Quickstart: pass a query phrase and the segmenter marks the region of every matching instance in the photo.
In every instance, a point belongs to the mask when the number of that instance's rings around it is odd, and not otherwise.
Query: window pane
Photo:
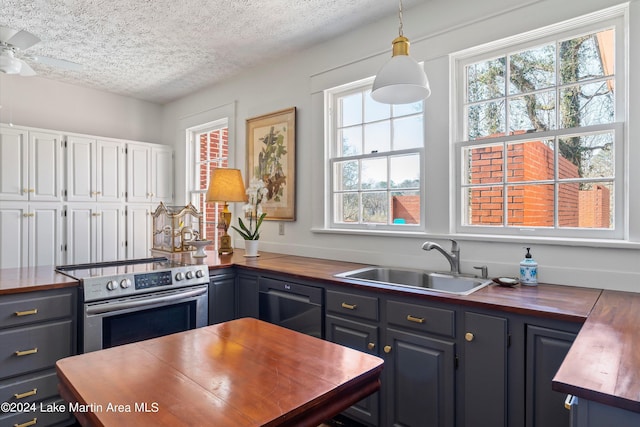
[[[488,226],[495,225],[499,226],[503,225],[503,202],[503,186],[490,186],[488,187],[470,187],[465,189],[463,195],[467,209],[468,216],[466,220],[467,225],[479,225]]]
[[[362,168],[361,189],[387,189],[387,158],[378,158],[376,159],[370,159],[362,160]]]
[[[469,106],[467,115],[468,119],[468,136],[469,140],[479,139],[485,137],[504,135],[505,131],[505,109],[504,100],[491,102]]]
[[[555,85],[555,46],[551,44],[546,45],[520,52],[510,56],[510,94],[514,94],[527,93],[538,90],[551,87]]]
[[[358,160],[353,161],[339,162],[334,163],[334,191],[358,190],[358,176],[359,172],[358,165]]]
[[[560,82],[563,84],[572,83],[612,75],[614,74],[614,51],[614,29],[609,29],[600,32],[578,37],[559,42],[560,56]]]
[[[466,67],[467,81],[467,102],[474,102],[497,98],[505,95],[505,88],[506,62],[505,57],[502,57],[470,65]]]
[[[341,148],[340,152],[342,156],[347,156],[358,155],[362,153],[362,126],[357,126],[338,130],[338,137],[341,144]]]
[[[555,91],[548,91],[535,94],[516,97],[509,100],[509,124],[510,134],[519,134],[534,131],[544,131],[551,130],[556,128],[556,102]]]
[[[392,220],[393,224],[419,224],[420,222],[421,201],[419,192],[413,191],[405,191],[401,192],[391,192],[392,216]]]
[[[389,151],[391,147],[390,144],[390,125],[389,121],[382,122],[365,125],[365,136],[364,153],[385,152]]]
[[[344,96],[339,99],[338,127],[343,127],[361,123],[362,121],[362,93],[358,92],[350,95]]]
[[[507,186],[507,193],[508,226],[541,227],[554,227],[554,184],[533,184],[529,185]]]
[[[561,115],[560,120],[562,128],[570,128],[575,127],[609,123],[613,123],[615,119],[613,80],[607,80],[598,82],[579,85],[563,88],[560,92],[560,99]]]
[[[595,182],[591,183],[564,183],[559,185],[559,216],[558,221],[560,227],[573,227],[588,228],[613,229],[613,193],[613,184],[610,182]]]
[[[335,208],[334,221],[340,223],[355,223],[359,222],[359,216],[358,214],[359,210],[358,193],[337,193],[334,197]]]
[[[380,103],[374,100],[371,96],[371,92],[370,90],[365,93],[365,110],[364,121],[368,123],[369,122],[381,120],[390,118],[391,114],[391,108],[389,104]]]
[[[389,204],[387,192],[367,192],[362,194],[362,220],[366,223],[381,223],[385,224],[388,223],[388,216]]]
[[[550,180],[554,180],[554,144],[552,139],[542,140],[513,143],[508,144],[508,151],[507,168],[508,166],[507,178],[509,182],[529,181]]]
[[[393,149],[398,150],[421,147],[424,145],[423,138],[423,115],[417,115],[393,120]]]
[[[390,158],[390,188],[420,188],[420,155],[407,155],[405,156],[394,156]]]
[[[580,177],[589,178],[610,177],[614,177],[614,159],[613,161],[614,135],[612,132],[604,133],[565,137],[559,139],[559,144],[561,160],[570,164],[572,168],[573,174],[566,173],[562,173],[560,178],[567,178]]]
[[[424,103],[423,101],[413,103],[405,104],[398,104],[392,105],[392,109],[394,117],[397,117],[406,115],[417,114],[422,112]]]
[[[495,144],[497,145],[475,146],[467,147],[463,149],[463,167],[465,184],[478,184],[499,183],[503,181],[503,144]]]

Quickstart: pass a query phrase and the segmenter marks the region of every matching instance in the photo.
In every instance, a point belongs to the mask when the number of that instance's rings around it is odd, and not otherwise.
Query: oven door
[[[83,304],[83,321],[81,325],[80,344],[80,351],[84,353],[112,347],[206,326],[208,322],[208,285],[204,285],[158,292],[131,297],[88,303]]]

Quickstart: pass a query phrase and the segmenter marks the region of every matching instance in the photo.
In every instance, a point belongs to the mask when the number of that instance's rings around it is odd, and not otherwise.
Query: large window
[[[424,227],[423,208],[423,161],[424,143],[423,102],[400,105],[389,105],[376,102],[370,97],[372,78],[367,80],[325,91],[328,121],[330,184],[330,226],[334,228],[398,229],[409,230]]]
[[[217,249],[219,238],[222,232],[220,213],[224,207],[220,203],[205,203],[207,189],[210,181],[210,176],[213,169],[221,167],[228,167],[229,153],[227,120],[221,120],[190,131],[191,135],[191,150],[193,157],[193,164],[190,190],[191,201],[198,210],[203,213],[204,234],[201,238],[214,241],[213,247]]]
[[[624,185],[624,113],[622,66],[624,59],[622,19],[600,18],[586,24],[581,20],[580,27],[569,24],[519,37],[517,42],[502,42],[498,49],[494,46],[455,56],[457,93],[456,130],[458,231],[471,233],[516,234],[533,232],[537,235],[618,238],[623,237]]]

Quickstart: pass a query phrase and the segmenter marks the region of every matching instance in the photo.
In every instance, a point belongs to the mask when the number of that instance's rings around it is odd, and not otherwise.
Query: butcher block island
[[[61,394],[83,426],[151,425],[156,426],[316,426],[379,389],[379,377],[383,367],[382,359],[252,318],[244,318],[211,326],[62,359],[56,365]]]

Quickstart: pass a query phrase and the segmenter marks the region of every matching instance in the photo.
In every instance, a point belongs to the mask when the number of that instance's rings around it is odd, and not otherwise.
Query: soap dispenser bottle
[[[526,248],[527,252],[524,259],[520,262],[520,282],[525,285],[533,286],[537,285],[538,270],[538,266],[537,262],[533,259],[530,253],[530,248]]]

